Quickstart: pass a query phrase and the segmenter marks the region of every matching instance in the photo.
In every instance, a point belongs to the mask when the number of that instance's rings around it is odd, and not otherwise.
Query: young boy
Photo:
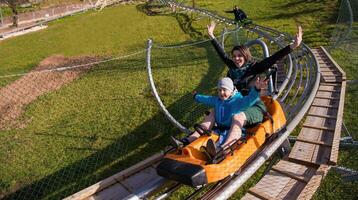
[[[214,107],[215,113],[215,119],[216,127],[212,130],[220,136],[217,144],[222,147],[230,144],[235,141],[241,137],[241,128],[237,131],[233,131],[229,128],[232,126],[232,117],[236,114],[242,114],[241,110],[242,111],[249,107],[254,105],[259,98],[259,94],[261,87],[265,86],[266,83],[263,81],[257,80],[255,85],[250,91],[248,96],[244,96],[239,92],[237,92],[232,80],[226,77],[219,80],[218,85],[218,96],[210,96],[198,94],[195,94],[194,98],[197,102],[202,103],[211,107]],[[209,153],[213,156],[216,154],[216,145],[209,139],[207,147]],[[191,142],[196,138],[200,137],[199,133],[195,132],[187,138],[182,139],[183,143],[187,144]],[[176,145],[181,142],[175,141]]]

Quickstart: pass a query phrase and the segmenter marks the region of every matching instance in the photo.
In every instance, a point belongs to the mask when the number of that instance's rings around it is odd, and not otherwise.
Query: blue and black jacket
[[[233,95],[229,99],[225,100],[221,100],[218,96],[211,96],[196,94],[194,98],[197,102],[202,103],[215,109],[215,121],[217,126],[222,127],[229,130],[232,122],[232,116],[254,105],[259,99],[259,90],[253,87],[247,96],[243,96],[240,92],[235,91]]]

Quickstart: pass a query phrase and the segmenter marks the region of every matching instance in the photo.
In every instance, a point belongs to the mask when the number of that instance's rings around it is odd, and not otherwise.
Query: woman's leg
[[[231,145],[232,143],[233,142],[241,138],[242,130],[243,127],[246,122],[246,116],[244,112],[241,112],[233,116],[231,127],[228,133],[226,140],[222,146]]]

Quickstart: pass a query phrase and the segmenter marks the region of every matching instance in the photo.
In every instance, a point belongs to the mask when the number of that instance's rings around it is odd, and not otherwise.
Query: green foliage
[[[312,199],[315,200],[322,199],[326,200],[341,199],[356,199],[357,195],[357,191],[358,183],[356,182],[344,182],[341,177],[338,173],[331,170],[325,179],[322,183],[319,190],[318,191]],[[353,153],[355,152],[350,152]]]

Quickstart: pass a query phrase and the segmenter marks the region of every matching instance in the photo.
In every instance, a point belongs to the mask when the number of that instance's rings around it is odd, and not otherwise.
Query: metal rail
[[[156,89],[152,74],[151,69],[151,59],[150,61],[151,55],[152,41],[150,38],[147,43],[147,57],[146,62],[147,60],[147,65],[148,79],[154,96],[162,111],[170,122],[171,122],[178,128],[183,132],[184,132],[190,135],[191,131],[185,127],[174,118],[169,112],[166,108],[161,99]]]

